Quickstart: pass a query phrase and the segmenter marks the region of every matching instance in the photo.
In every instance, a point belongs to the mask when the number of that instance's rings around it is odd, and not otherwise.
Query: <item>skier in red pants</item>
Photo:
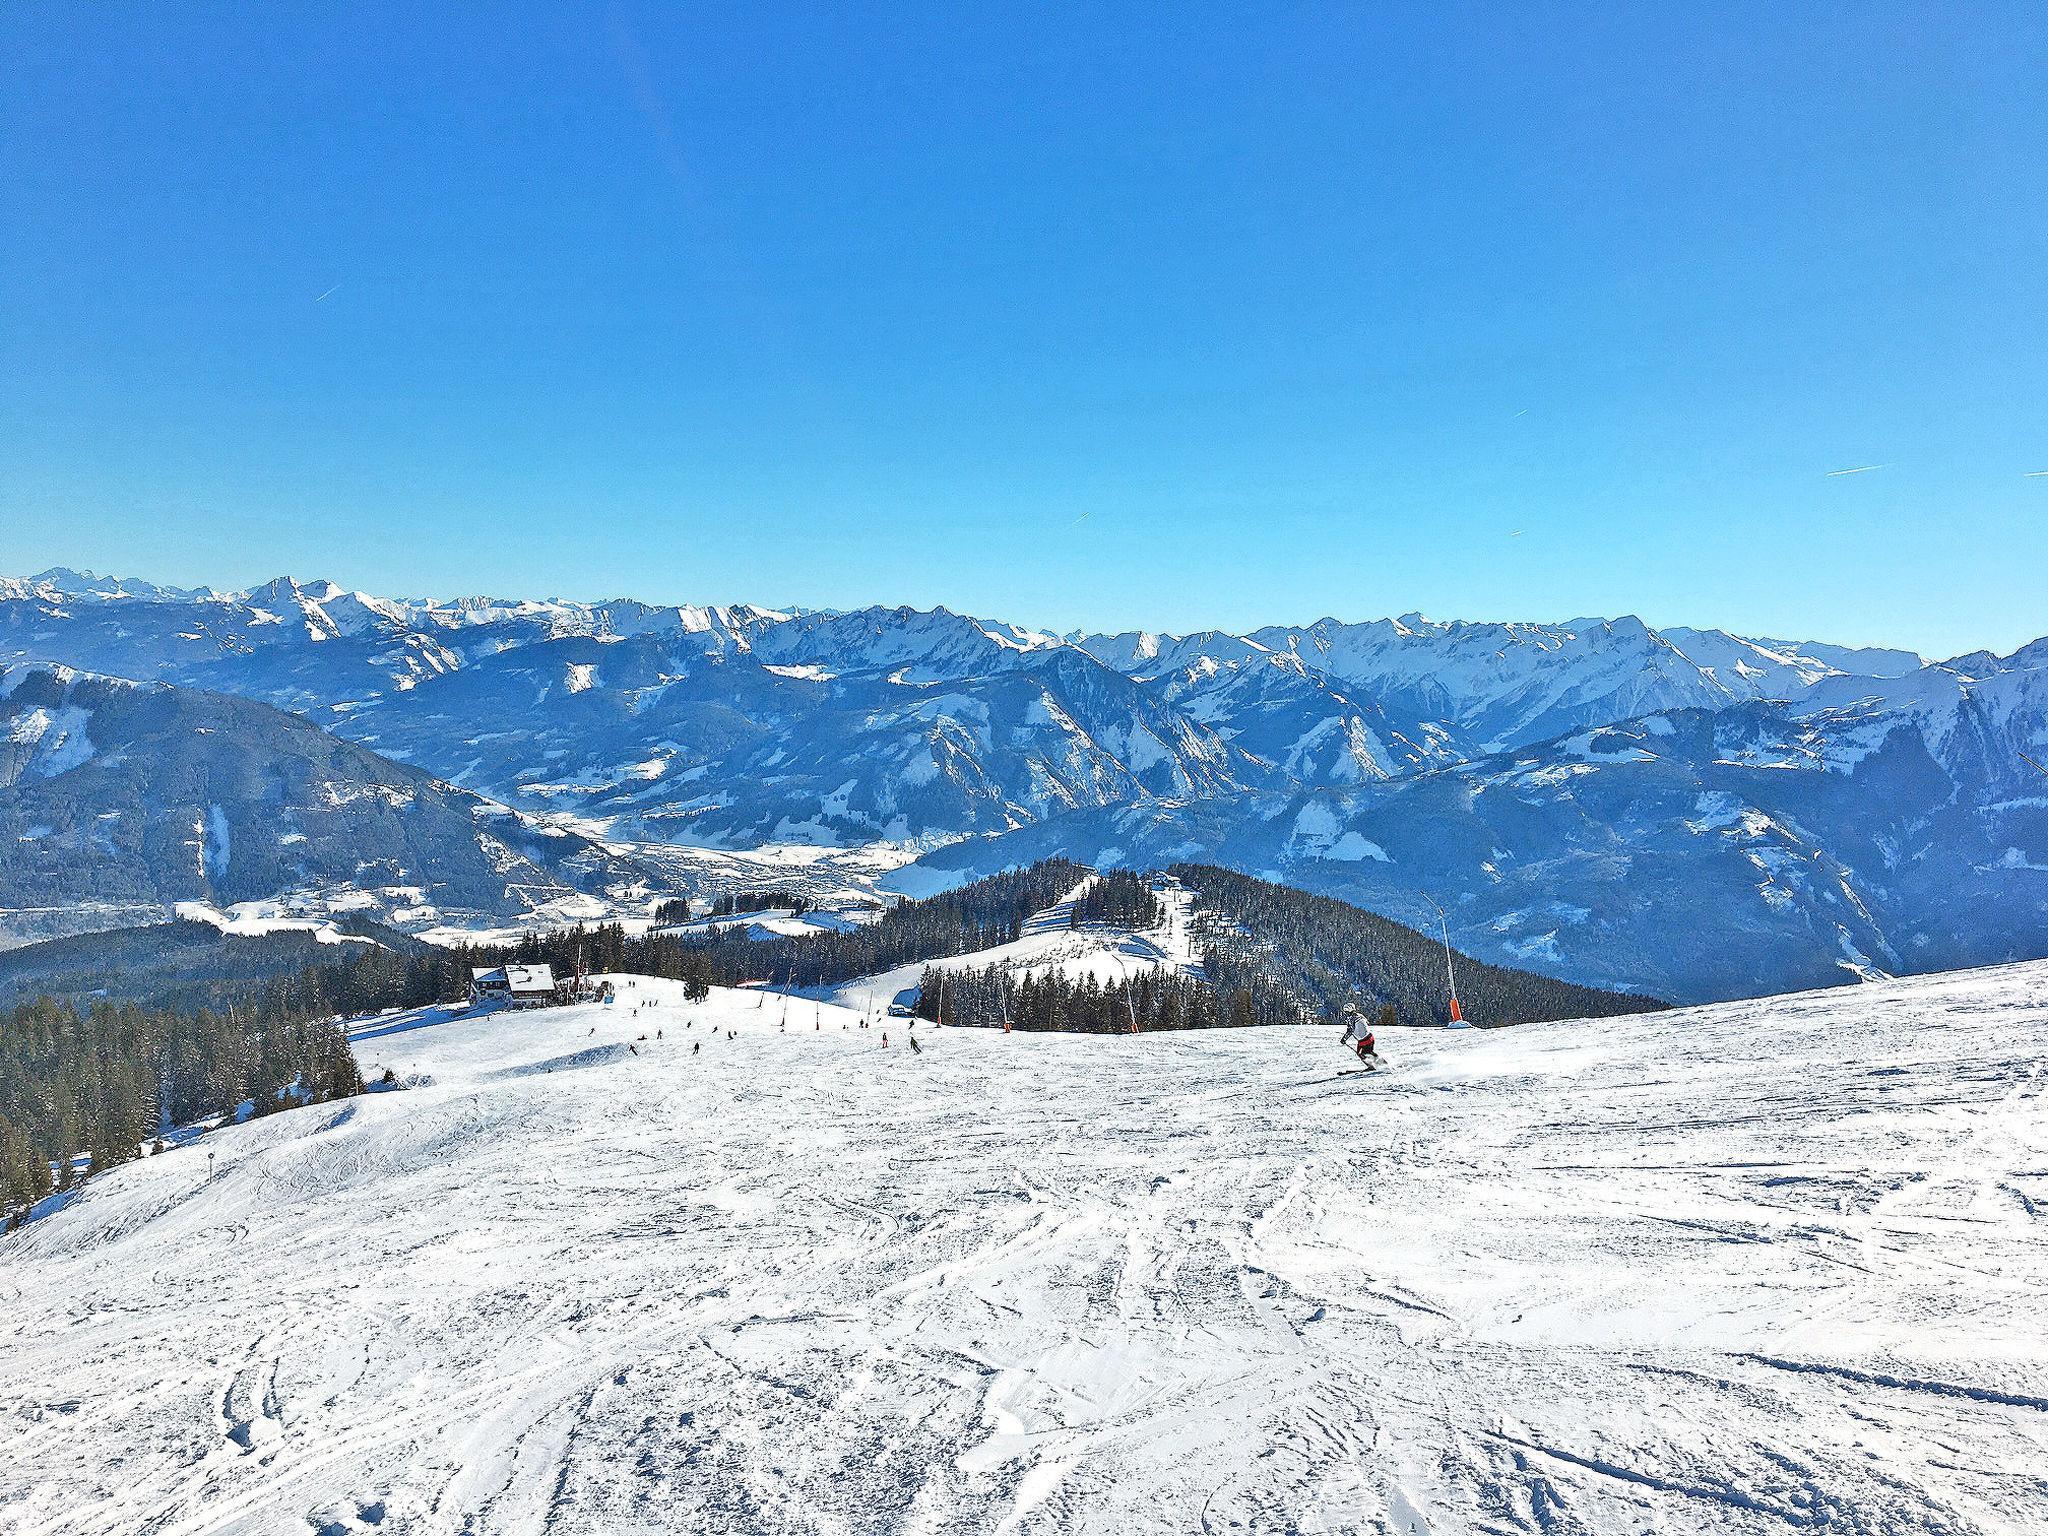
[[[1360,1063],[1369,1070],[1379,1066],[1374,1033],[1356,1002],[1346,1004],[1344,1012],[1346,1026],[1342,1038],[1344,1044],[1354,1047]]]

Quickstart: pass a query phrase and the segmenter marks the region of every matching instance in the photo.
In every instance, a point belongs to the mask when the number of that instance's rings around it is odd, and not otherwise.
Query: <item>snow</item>
[[[1155,734],[1141,726],[1133,725],[1129,734],[1124,764],[1133,775],[1143,774],[1158,764],[1172,759],[1173,754]]]
[[[1166,969],[1199,972],[1200,960],[1192,930],[1193,897],[1178,881],[1162,880],[1157,890],[1167,914],[1164,922],[1151,930],[1137,931],[1110,924],[1088,923],[1075,930],[1071,925],[1072,907],[1097,877],[1090,875],[1079,881],[1059,902],[1029,917],[1018,940],[929,962],[921,960],[821,991],[828,1000],[861,1012],[882,1012],[901,995],[918,989],[926,967],[949,971],[1001,968],[1019,976],[1057,974],[1109,984],[1146,972]]]
[[[877,916],[873,908],[858,914],[833,910],[809,909],[799,913],[783,908],[750,910],[717,917],[700,917],[689,922],[658,927],[656,931],[667,934],[701,935],[742,927],[751,938],[814,936],[822,932],[846,932]]]
[[[940,768],[932,741],[922,738],[913,747],[910,754],[898,776],[899,783],[906,786],[919,787],[931,783],[939,776]]]
[[[88,710],[64,704],[54,709],[36,707],[23,711],[6,724],[4,742],[17,750],[22,767],[18,770],[20,777],[53,778],[93,760],[96,750],[87,733],[91,717]],[[9,692],[27,672],[21,668],[6,677]]]
[[[322,945],[348,943],[374,945],[375,941],[363,936],[344,934],[330,922],[313,918],[283,916],[280,901],[254,901],[237,904],[224,910],[202,901],[182,901],[173,904],[173,916],[184,921],[206,923],[231,936],[252,937],[281,932],[306,932]]]
[[[215,803],[210,805],[206,819],[201,857],[203,872],[210,881],[218,882],[226,876],[230,863],[232,843],[231,831],[224,807]]]
[[[1324,800],[1312,799],[1304,802],[1294,821],[1289,846],[1302,857],[1335,862],[1356,862],[1368,859],[1378,862],[1392,862],[1384,848],[1355,830],[1343,830],[1335,813]]]
[[[462,1019],[434,1011],[369,1020],[355,1035],[365,1067],[421,1086],[254,1120],[110,1173],[0,1247],[5,1369],[0,1384],[0,1530],[19,1533],[479,1531],[1144,1532],[2024,1533],[2048,1527],[2048,1229],[2040,1042],[2048,1017],[2048,965],[1908,980],[1595,1024],[1389,1034],[1386,1075],[1347,1075],[1328,1031],[1282,1029],[1135,1038],[918,1030],[922,1056],[828,1005],[793,1004],[726,991],[693,1008],[668,984],[622,980],[619,1004]]]
[[[1354,831],[1347,831],[1323,852],[1321,858],[1335,862],[1369,859],[1379,862],[1391,862],[1389,856],[1382,847]]]

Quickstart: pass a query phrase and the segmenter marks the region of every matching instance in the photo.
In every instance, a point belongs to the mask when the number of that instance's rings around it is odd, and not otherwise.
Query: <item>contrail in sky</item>
[[[343,284],[336,284],[336,285],[317,297],[314,302],[318,303],[323,302],[337,292]]]
[[[1889,464],[1876,464],[1840,469],[1826,473],[1827,478],[1860,474],[1888,468],[1893,466]]]

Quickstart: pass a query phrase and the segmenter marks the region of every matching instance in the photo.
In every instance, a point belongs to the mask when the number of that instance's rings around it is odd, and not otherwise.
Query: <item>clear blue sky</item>
[[[1680,7],[1378,6],[1279,7],[128,5],[96,1],[0,11],[0,571],[62,563],[234,586],[286,571],[378,590],[948,606],[1050,626],[1184,628],[1385,614],[1557,619],[1595,612],[1954,652],[2048,633],[2048,475],[2048,360],[2048,12],[2036,5]]]

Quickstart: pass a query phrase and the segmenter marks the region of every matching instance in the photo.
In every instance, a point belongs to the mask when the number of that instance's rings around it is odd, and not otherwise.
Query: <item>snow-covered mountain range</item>
[[[946,611],[878,608],[842,613],[609,602],[390,599],[285,577],[245,592],[193,591],[59,570],[0,582],[0,661],[47,663],[256,699],[447,783],[612,846],[895,845],[909,890],[1055,851],[1106,863],[1209,859],[1351,899],[1412,923],[1442,901],[1456,941],[1490,958],[1687,999],[2048,952],[2048,783],[2024,759],[2048,754],[2048,645],[1930,664],[1912,653],[1649,627],[1634,618],[1517,625],[1398,619],[1184,635],[1049,633]]]
[[[45,665],[0,666],[0,944],[159,921],[172,915],[248,904],[400,922],[413,929],[482,926],[523,918],[594,916],[647,894],[650,874],[586,837],[445,784],[260,702],[160,684],[138,684]]]

